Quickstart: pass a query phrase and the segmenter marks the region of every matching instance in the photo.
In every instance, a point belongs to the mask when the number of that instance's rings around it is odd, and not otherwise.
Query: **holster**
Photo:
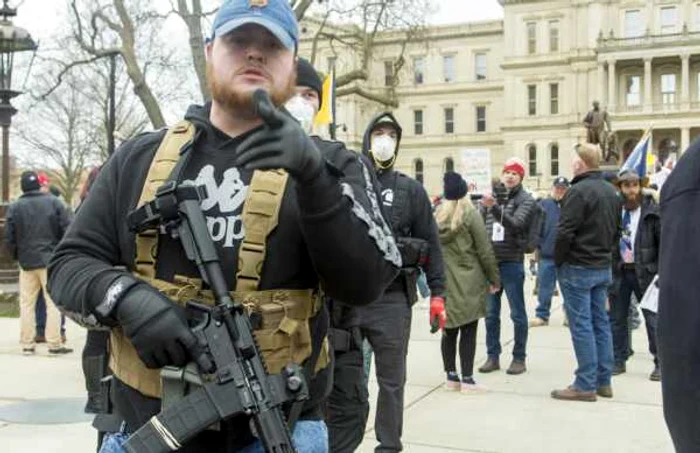
[[[336,354],[347,352],[354,350],[361,350],[362,346],[362,336],[359,327],[353,327],[349,329],[331,328],[329,333],[333,349]]]

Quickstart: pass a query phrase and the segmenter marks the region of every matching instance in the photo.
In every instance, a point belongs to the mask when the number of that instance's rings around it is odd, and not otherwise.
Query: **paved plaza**
[[[420,303],[414,308],[414,322],[410,348],[404,431],[405,451],[411,453],[477,452],[482,453],[572,453],[610,452],[619,453],[672,453],[673,449],[662,415],[660,384],[648,381],[648,376],[653,364],[647,348],[643,327],[634,332],[634,355],[628,364],[628,373],[613,380],[615,398],[594,403],[559,402],[549,398],[550,390],[569,385],[575,364],[568,331],[562,324],[563,319],[560,302],[556,300],[551,326],[530,330],[528,350],[528,373],[512,377],[500,372],[489,375],[477,375],[476,379],[491,390],[486,394],[466,396],[442,390],[443,377],[438,335],[429,334],[427,305]],[[94,452],[95,435],[87,418],[79,410],[84,394],[82,373],[80,367],[80,351],[85,338],[84,331],[71,323],[68,327],[69,345],[77,351],[66,357],[49,357],[45,346],[39,347],[37,356],[26,357],[19,354],[19,320],[0,318],[0,413],[10,405],[34,401],[41,403],[47,399],[65,398],[66,416],[73,424],[40,424],[36,415],[27,423],[10,423],[0,419],[0,446],[3,453]],[[372,414],[361,453],[371,453],[375,445]],[[512,329],[507,308],[503,314],[504,350],[509,350]],[[485,357],[484,325],[482,321],[477,356],[477,367]],[[376,399],[376,384],[373,378],[371,386],[372,400]],[[529,314],[534,312],[534,298],[529,297]],[[503,355],[502,366],[507,367],[509,358]]]

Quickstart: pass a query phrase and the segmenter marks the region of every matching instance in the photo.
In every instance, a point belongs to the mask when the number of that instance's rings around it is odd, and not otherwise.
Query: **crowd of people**
[[[525,165],[519,158],[507,159],[492,192],[474,196],[458,173],[445,173],[443,194],[433,204],[422,185],[394,168],[401,145],[402,127],[390,112],[382,112],[368,124],[360,154],[313,135],[313,120],[325,99],[317,69],[297,56],[299,25],[287,1],[226,0],[217,12],[206,51],[211,102],[190,107],[181,122],[167,130],[146,133],[126,142],[92,178],[74,220],[59,199],[43,193],[36,173],[22,174],[23,195],[8,211],[6,241],[21,267],[22,349],[27,355],[35,352],[34,304],[42,290],[47,314],[45,337],[52,355],[72,352],[61,343],[59,310],[90,330],[83,357],[90,411],[110,416],[108,424],[97,423],[99,452],[124,453],[126,440],[143,426],[156,426],[155,441],[188,452],[262,452],[265,448],[245,413],[219,422],[216,427],[183,439],[157,416],[174,384],[162,385],[160,369],[185,366],[208,353],[190,328],[185,305],[191,298],[212,304],[211,291],[175,236],[158,229],[139,231],[126,221],[139,206],[150,206],[163,183],[192,184],[207,187],[200,205],[229,290],[251,315],[260,350],[270,373],[286,372],[289,362],[303,366],[310,399],[288,410],[294,446],[300,453],[354,452],[363,440],[369,415],[368,358],[373,354],[379,390],[375,422],[376,452],[402,452],[404,393],[408,345],[418,285],[430,297],[430,330],[440,334],[446,389],[467,394],[484,391],[474,374],[479,319],[485,318],[487,359],[477,370],[488,374],[501,370],[501,305],[505,293],[514,330],[512,357],[506,372],[516,376],[527,372],[528,330],[549,324],[552,298],[558,281],[578,364],[574,383],[550,394],[555,399],[587,401],[613,397],[612,375],[623,373],[631,349],[629,315],[632,296],[640,300],[659,272],[661,217],[656,197],[646,188],[646,177],[631,170],[610,176],[600,171],[600,147],[585,142],[573,150],[573,180],[555,178],[551,197],[540,201],[524,187]],[[538,263],[538,309],[529,322],[525,294],[525,257],[535,252]],[[654,365],[650,378],[661,380],[656,343],[656,313],[648,308],[643,311]],[[184,394],[195,383],[174,383]],[[263,87],[274,106],[256,92]],[[100,381],[109,386],[108,393],[100,393]]]

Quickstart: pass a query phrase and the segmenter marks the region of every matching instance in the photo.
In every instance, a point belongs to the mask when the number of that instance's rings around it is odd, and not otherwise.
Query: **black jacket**
[[[617,237],[620,226],[621,201],[614,187],[602,177],[602,173],[598,171],[591,171],[578,176],[572,181],[572,185],[563,198],[555,249],[555,261],[558,267],[565,263],[589,267],[607,267],[612,265],[612,257],[613,247],[617,246]]]
[[[432,296],[442,296],[445,290],[444,275],[444,268],[437,227],[432,212],[432,206],[429,197],[422,184],[402,173],[395,170],[393,165],[385,169],[377,168],[376,172],[382,189],[382,201],[385,214],[391,225],[394,235],[398,238],[405,237],[418,238],[427,241],[429,245],[429,257],[427,262],[423,267]],[[371,160],[370,149],[371,142],[370,138],[372,129],[380,120],[389,118],[394,122],[398,133],[396,149],[398,155],[402,132],[401,127],[391,113],[381,113],[372,120],[365,131],[362,150],[364,155]],[[389,287],[389,292],[406,291],[400,277]],[[408,289],[414,291],[415,287]]]
[[[697,453],[700,449],[700,431],[698,423],[700,416],[700,216],[700,141],[696,140],[682,157],[664,185],[661,194],[661,243],[659,269],[660,292],[657,336],[660,362],[663,376],[662,382],[664,409],[665,416],[677,453]]]
[[[397,274],[400,263],[399,252],[379,209],[378,193],[372,183],[370,172],[358,155],[348,150],[340,143],[315,141],[327,160],[326,170],[305,186],[299,185],[290,177],[280,211],[279,225],[268,239],[267,258],[261,273],[260,289],[322,287],[328,295],[350,304],[365,304],[377,299]],[[134,270],[135,237],[127,228],[126,215],[135,208],[154,154],[164,135],[162,131],[142,135],[125,143],[105,165],[49,266],[49,284],[51,295],[61,309],[79,320],[93,313],[114,278],[126,269]],[[208,164],[201,169],[200,176],[208,171],[224,181],[189,177],[203,184],[214,183],[208,199],[202,203],[230,288],[234,289],[238,251],[241,239],[240,214],[245,192],[244,171],[229,165],[220,169]],[[189,174],[188,167],[234,158],[238,144],[248,134],[232,139],[210,125],[208,108],[190,107],[186,118],[197,126],[190,162],[183,173]],[[187,260],[179,243],[161,234],[156,271],[157,278],[169,280],[175,275],[198,276],[196,266]],[[124,414],[131,429],[136,429],[159,410],[159,401],[145,398],[121,383],[115,402],[117,409]],[[230,441],[247,431],[247,421],[233,420],[221,436],[210,433],[196,438],[185,451],[232,451],[236,444]],[[305,406],[302,418],[320,418],[318,406],[329,390],[330,371],[326,370],[317,375],[316,381],[323,381],[324,386],[312,381],[310,399]],[[210,205],[218,205],[223,216],[210,218]],[[238,210],[223,209],[223,205],[236,206]],[[327,312],[319,314],[327,320]]]
[[[509,191],[508,198],[505,206],[495,205],[490,210],[482,206],[480,210],[484,217],[487,229],[488,237],[492,238],[494,222],[500,222],[505,229],[504,242],[491,242],[498,262],[523,262],[524,258],[525,241],[532,218],[532,214],[536,203],[533,197],[523,189],[522,184]]]
[[[644,196],[641,208],[639,224],[635,238],[634,248],[635,270],[642,294],[646,291],[658,271],[661,227],[659,206],[654,200],[652,196]],[[613,255],[614,261],[613,272],[616,282],[620,276],[623,264],[619,246],[613,248]],[[617,284],[614,284],[612,289],[616,289]]]
[[[40,191],[32,191],[24,194],[15,202],[9,206],[6,218],[5,237],[5,245],[13,257],[18,260],[21,268],[27,270],[46,268],[54,250],[66,231],[70,222],[70,213],[63,203],[53,195],[41,193]]]

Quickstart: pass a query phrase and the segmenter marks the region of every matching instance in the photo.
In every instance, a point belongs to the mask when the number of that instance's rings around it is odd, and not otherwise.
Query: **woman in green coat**
[[[467,184],[459,174],[449,171],[444,177],[444,201],[436,207],[435,216],[438,225],[446,278],[446,299],[447,323],[443,333],[441,348],[445,370],[447,374],[446,389],[467,392],[482,390],[473,380],[473,371],[476,348],[476,338],[479,319],[485,317],[487,294],[496,292],[501,284],[497,263],[482,217],[467,196]],[[456,350],[458,335],[462,375],[460,379],[456,369]]]

